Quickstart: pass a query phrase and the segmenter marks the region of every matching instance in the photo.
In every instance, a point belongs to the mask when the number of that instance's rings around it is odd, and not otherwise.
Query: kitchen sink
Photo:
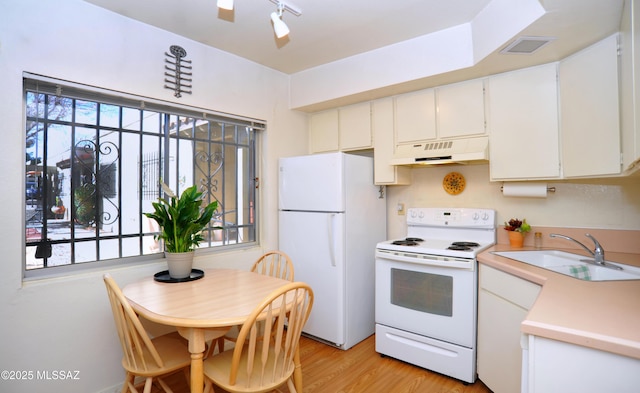
[[[538,251],[510,251],[502,252],[494,251],[493,254],[515,260],[562,274],[575,278],[587,281],[634,280],[640,280],[640,268],[633,266],[610,262],[606,262],[606,266],[602,266],[594,264],[593,260],[585,256],[557,250],[540,250]]]

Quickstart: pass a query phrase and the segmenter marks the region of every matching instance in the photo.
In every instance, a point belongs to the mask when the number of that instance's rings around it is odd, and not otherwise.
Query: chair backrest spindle
[[[295,366],[294,359],[303,326],[309,317],[313,303],[313,293],[310,287],[304,283],[297,282],[288,284],[273,292],[257,307],[247,319],[240,330],[231,362],[231,368],[229,378],[229,385],[235,385],[238,379],[245,381],[246,389],[256,388],[257,392],[262,387],[285,382],[292,374]],[[245,360],[246,364],[241,371],[241,366]]]
[[[105,274],[104,279],[116,325],[117,331],[124,356],[124,360],[130,368],[148,371],[149,367],[145,353],[145,349],[150,354],[152,359],[157,367],[164,367],[163,361],[135,312],[122,293],[120,289],[113,279],[109,274]]]
[[[289,256],[285,253],[281,251],[269,251],[260,257],[254,264],[251,270],[252,271],[260,274],[267,275],[283,279],[294,282],[294,271],[293,264]]]

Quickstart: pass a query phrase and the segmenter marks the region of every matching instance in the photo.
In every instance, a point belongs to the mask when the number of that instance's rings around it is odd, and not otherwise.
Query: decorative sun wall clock
[[[451,195],[457,195],[461,193],[465,189],[466,183],[465,179],[463,175],[457,172],[451,172],[444,176],[443,183],[443,187],[446,192]]]

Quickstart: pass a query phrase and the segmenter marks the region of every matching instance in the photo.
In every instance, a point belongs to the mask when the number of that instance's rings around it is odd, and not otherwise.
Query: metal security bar
[[[218,114],[199,113],[179,108],[172,112],[166,105],[158,106],[150,104],[131,106],[131,100],[112,97],[39,81],[25,80],[26,125],[25,206],[25,272],[123,259],[161,253],[163,247],[153,237],[160,229],[142,213],[152,211],[151,203],[160,197],[160,180],[178,193],[195,183],[204,192],[206,203],[217,200],[219,208],[205,233],[201,248],[235,246],[256,241],[256,131],[265,126],[231,118],[227,121]]]

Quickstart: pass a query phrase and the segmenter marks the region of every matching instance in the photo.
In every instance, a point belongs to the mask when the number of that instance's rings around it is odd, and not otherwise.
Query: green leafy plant
[[[531,226],[526,222],[526,218],[521,221],[519,219],[515,218],[510,220],[504,224],[504,229],[508,231],[513,231],[520,232],[524,234],[529,232],[531,230]]]
[[[204,238],[201,232],[209,223],[219,204],[215,201],[202,208],[202,192],[198,191],[195,185],[184,190],[179,198],[173,194],[169,188],[163,184],[163,190],[170,196],[169,200],[161,199],[157,202],[152,203],[155,211],[151,213],[144,213],[144,215],[156,221],[161,228],[160,234],[156,235],[156,239],[162,239],[165,244],[165,250],[170,253],[176,253],[193,251]],[[213,227],[219,229],[220,227]]]
[[[80,224],[88,226],[95,223],[97,199],[95,185],[91,183],[87,183],[75,189],[74,194],[75,217],[75,221]]]

